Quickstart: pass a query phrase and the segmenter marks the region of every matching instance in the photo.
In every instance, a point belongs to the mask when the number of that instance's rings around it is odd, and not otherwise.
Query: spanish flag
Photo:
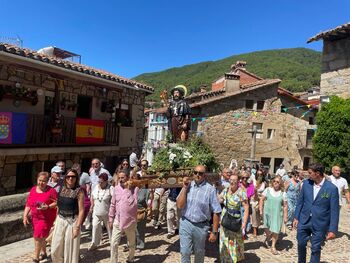
[[[94,144],[103,143],[104,135],[104,121],[102,120],[98,120],[84,119],[76,118],[76,143],[79,144]]]

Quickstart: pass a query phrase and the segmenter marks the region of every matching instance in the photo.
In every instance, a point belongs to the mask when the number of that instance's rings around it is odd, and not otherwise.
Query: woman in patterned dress
[[[242,205],[244,208],[244,217],[242,220],[242,231],[234,232],[225,228],[221,224],[220,229],[220,258],[222,263],[238,262],[244,259],[244,251],[243,232],[246,226],[249,214],[249,208],[247,196],[246,191],[238,187],[238,181],[239,183],[238,175],[234,174],[230,176],[230,186],[221,193],[219,197],[220,201],[224,206],[221,215],[221,221],[225,213],[229,212],[231,215],[236,214],[240,216],[240,209]]]
[[[291,175],[292,175],[291,179],[289,181],[285,182],[285,190],[287,198],[288,208],[288,217],[287,224],[286,224],[289,230],[292,230],[292,225],[293,219],[298,197],[300,192],[300,182],[298,179],[298,172],[296,171],[292,171]]]

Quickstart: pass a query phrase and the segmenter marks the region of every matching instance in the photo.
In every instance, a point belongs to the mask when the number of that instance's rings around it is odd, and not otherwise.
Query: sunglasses
[[[204,172],[198,171],[194,171],[194,173],[193,171],[194,175],[198,175],[203,176],[204,174]]]
[[[146,163],[145,165],[141,165],[141,167],[147,167]]]
[[[76,176],[66,176],[66,179],[72,179],[76,178]]]
[[[128,165],[128,163],[124,163],[121,165],[126,166]]]
[[[273,183],[280,183],[280,181],[276,180],[274,180]]]

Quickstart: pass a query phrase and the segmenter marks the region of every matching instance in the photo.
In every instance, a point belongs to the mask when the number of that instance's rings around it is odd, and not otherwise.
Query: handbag
[[[146,217],[146,212],[147,212],[146,208],[140,208],[142,209],[137,209],[137,222],[139,222],[145,219]]]
[[[241,228],[242,225],[240,211],[239,212],[239,218],[234,216],[235,215],[230,214],[227,205],[227,191],[226,193],[226,200],[225,202],[226,212],[223,217],[221,221],[221,224],[224,228],[234,232],[238,232]]]

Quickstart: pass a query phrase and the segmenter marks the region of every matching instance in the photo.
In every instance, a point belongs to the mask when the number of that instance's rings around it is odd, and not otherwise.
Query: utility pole
[[[256,138],[257,134],[262,134],[263,132],[257,129],[258,128],[254,125],[252,129],[247,132],[252,134],[252,138],[251,149],[250,158],[245,160],[248,161],[250,163],[250,167],[253,163],[255,163],[259,161],[255,160],[256,146]]]

